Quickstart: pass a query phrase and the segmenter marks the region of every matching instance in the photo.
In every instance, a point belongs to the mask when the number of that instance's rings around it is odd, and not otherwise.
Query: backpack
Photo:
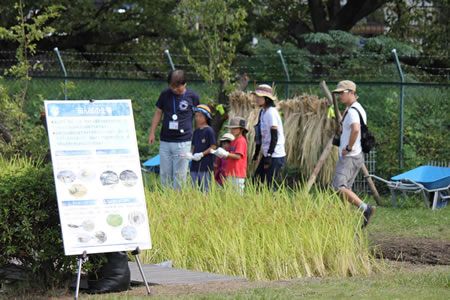
[[[370,132],[368,128],[364,122],[362,117],[358,109],[354,107],[351,107],[357,111],[360,119],[361,131],[361,141],[362,151],[365,153],[369,153],[372,148],[376,145],[376,140],[374,135]]]

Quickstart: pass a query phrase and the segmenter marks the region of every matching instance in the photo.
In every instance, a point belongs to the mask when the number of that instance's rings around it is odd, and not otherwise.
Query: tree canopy
[[[448,24],[449,2],[444,0],[421,1],[363,0],[242,0],[226,1],[227,11],[213,0],[184,1],[178,0],[155,0],[135,1],[113,0],[82,0],[78,1],[62,0],[22,0],[26,23],[31,21],[32,17],[39,17],[49,5],[61,5],[63,9],[60,17],[48,18],[44,25],[54,27],[54,32],[36,42],[36,51],[52,51],[53,47],[79,54],[80,58],[75,59],[73,63],[82,61],[97,72],[114,69],[132,69],[152,77],[161,78],[166,71],[164,49],[170,49],[171,53],[183,54],[189,57],[178,57],[179,65],[193,65],[197,62],[197,68],[191,72],[213,75],[214,80],[220,78],[226,70],[243,60],[236,59],[236,54],[247,56],[254,54],[251,44],[253,37],[259,37],[281,47],[288,44],[313,54],[322,54],[330,49],[323,38],[330,32],[338,31],[351,32],[358,26],[377,21],[385,32],[381,34],[412,45],[422,54],[444,57],[431,59],[410,58],[404,57],[402,61],[411,65],[424,64],[427,72],[448,68]],[[9,28],[17,24],[16,13],[11,1],[0,0],[0,27]],[[0,44],[0,61],[4,70],[10,66],[18,45],[16,41],[1,39]],[[208,69],[202,71],[195,56],[212,54],[213,49],[232,52],[233,56],[217,54],[209,55],[209,59],[203,67]],[[150,60],[142,60],[135,56],[140,53],[156,56]],[[206,35],[216,43],[213,47],[205,47]],[[181,20],[198,23],[198,26],[183,27]],[[123,54],[120,58],[114,57],[105,58],[105,53]],[[226,18],[222,20],[220,16],[214,15],[219,7]],[[234,16],[241,16],[232,26],[230,20],[237,20]],[[125,64],[114,64],[119,58]],[[432,3],[433,9],[424,5]],[[210,70],[223,68],[220,72]],[[360,39],[372,37],[366,35]]]

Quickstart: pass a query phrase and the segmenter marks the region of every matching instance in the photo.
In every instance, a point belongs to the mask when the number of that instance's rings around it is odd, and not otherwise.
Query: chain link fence
[[[418,83],[405,85],[404,110],[404,131],[399,133],[400,109],[399,101],[400,85],[395,82],[356,82],[359,101],[367,111],[369,128],[376,136],[378,144],[374,152],[365,158],[369,172],[387,178],[432,161],[436,163],[450,161],[450,95],[447,84],[422,84]],[[168,86],[166,80],[118,79],[84,78],[67,78],[67,99],[75,100],[92,99],[128,99],[132,100],[141,159],[145,160],[157,154],[156,147],[149,147],[147,143],[148,133],[152,120],[156,102],[161,91]],[[56,77],[34,77],[30,82],[25,103],[25,112],[33,118],[39,118],[43,107],[42,99],[64,99],[64,78]],[[199,95],[202,103],[217,103],[218,85],[192,80],[188,82],[188,87],[195,90]],[[289,82],[290,98],[306,93],[325,97],[318,81],[312,82]],[[5,78],[3,82],[9,94],[13,94],[22,88],[20,81]],[[266,82],[275,86],[279,99],[285,99],[286,82]],[[400,134],[403,134],[403,167],[399,168],[399,146]],[[359,177],[355,186],[357,190],[368,191],[364,178]],[[265,81],[250,82],[246,89],[253,90],[255,84],[260,84]],[[334,88],[337,82],[327,82],[330,90]],[[345,110],[342,105],[339,110]]]

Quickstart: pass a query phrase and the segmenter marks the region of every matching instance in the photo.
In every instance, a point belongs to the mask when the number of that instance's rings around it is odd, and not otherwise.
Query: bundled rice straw
[[[330,138],[334,132],[335,124],[333,119],[328,119],[328,103],[324,98],[320,99],[317,96],[304,94],[289,100],[276,103],[278,110],[282,113],[285,137],[286,157],[286,163],[291,167],[298,167],[302,175],[307,179],[311,174],[317,163],[322,152]],[[230,96],[231,116],[240,116],[246,118],[248,133],[247,137],[248,143],[248,154],[249,170],[250,174],[255,167],[251,161],[254,151],[255,146],[254,139],[254,126],[257,123],[259,110],[251,93],[237,92],[233,92]],[[317,177],[317,181],[323,185],[330,184],[332,180],[334,171],[338,158],[337,149],[334,147]]]

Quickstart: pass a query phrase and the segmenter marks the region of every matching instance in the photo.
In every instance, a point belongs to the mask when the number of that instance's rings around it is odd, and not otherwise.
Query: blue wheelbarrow
[[[391,182],[375,175],[368,175],[387,184],[392,196],[393,206],[397,208],[397,203],[395,195],[395,191],[402,191],[404,198],[400,206],[403,205],[407,197],[406,192],[422,193],[423,194],[426,207],[430,207],[426,192],[433,196],[432,210],[436,209],[437,206],[441,207],[445,207],[449,198],[450,200],[450,168],[431,166],[421,166],[393,177],[391,177]]]

